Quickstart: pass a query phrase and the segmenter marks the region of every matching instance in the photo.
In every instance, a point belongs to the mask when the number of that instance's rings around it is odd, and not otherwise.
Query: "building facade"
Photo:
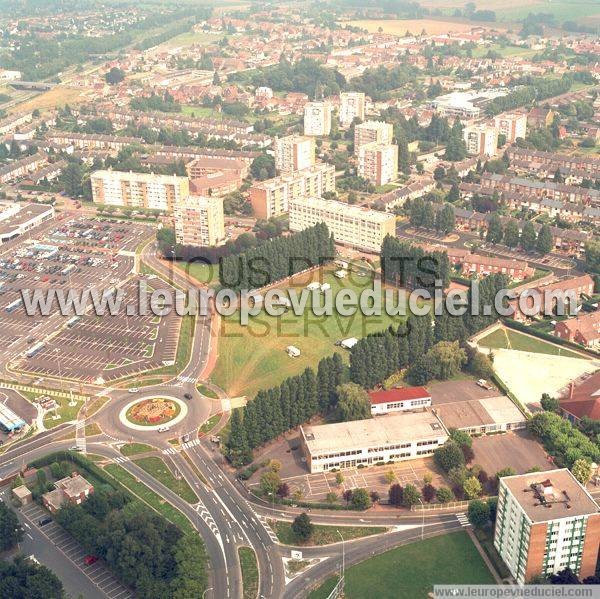
[[[397,179],[398,175],[398,146],[394,144],[379,144],[374,142],[360,147],[358,155],[358,175],[366,179],[375,185],[381,186]]]
[[[494,117],[494,123],[499,134],[503,134],[506,138],[507,143],[513,143],[518,137],[523,139],[526,137],[527,125],[527,115],[520,113],[504,113]]]
[[[391,144],[393,140],[393,125],[382,121],[366,121],[355,126],[354,135],[354,151],[356,156],[359,156],[359,152],[361,147],[371,143],[382,144]]]
[[[183,201],[176,204],[174,212],[175,230],[176,240],[178,244],[202,247],[209,247],[221,243],[225,238],[223,203],[221,199],[216,197],[194,196],[187,196]]]
[[[463,137],[466,145],[467,151],[470,155],[474,155],[490,157],[494,156],[497,152],[498,130],[494,127],[487,125],[473,125],[464,128],[463,133]]]
[[[315,138],[293,135],[281,138],[276,138],[274,146],[275,167],[281,174],[287,174],[312,167],[315,163]]]
[[[404,388],[396,388],[388,390],[369,392],[369,396],[371,405],[371,413],[374,415],[386,414],[392,412],[399,412],[422,409],[431,406],[431,396],[428,390],[424,387],[408,387]]]
[[[346,128],[351,125],[356,117],[362,121],[365,117],[365,94],[362,92],[340,92],[340,104],[339,119],[341,127]]]
[[[323,221],[327,225],[336,242],[342,244],[375,252],[379,252],[384,239],[386,235],[394,235],[396,219],[394,215],[347,204],[332,200],[326,200],[317,197],[292,199],[289,203],[289,226],[291,231],[301,231]]]
[[[331,128],[332,105],[328,102],[324,101],[318,102],[308,102],[304,108],[304,134],[307,136],[324,136],[329,135]]]
[[[109,205],[160,210],[171,213],[176,205],[189,195],[189,181],[187,177],[106,170],[92,172],[91,179],[93,202]]]
[[[539,575],[551,575],[568,567],[581,579],[594,574],[600,541],[600,516],[597,505],[585,489],[567,469],[503,477],[500,481],[494,540],[494,545],[518,584],[524,584]]]

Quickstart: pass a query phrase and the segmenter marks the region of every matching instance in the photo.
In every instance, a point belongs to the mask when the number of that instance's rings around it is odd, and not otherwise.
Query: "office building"
[[[318,102],[309,102],[305,104],[304,111],[304,134],[308,136],[322,136],[329,135],[331,128],[331,122],[332,106],[329,102],[323,101]]]
[[[362,146],[373,143],[382,144],[391,144],[393,139],[393,125],[380,121],[369,121],[355,125],[354,136],[354,149],[355,155],[359,156],[359,150]]]
[[[566,468],[550,471],[503,477],[500,480],[494,540],[494,545],[518,584],[525,584],[538,575],[547,576],[563,570],[568,567],[581,579],[594,574],[600,542],[600,516],[597,505],[586,490]]]
[[[505,113],[494,117],[494,123],[499,134],[505,135],[507,143],[513,143],[518,138],[525,139],[527,128],[527,115],[519,113]]]
[[[375,142],[360,146],[358,154],[358,175],[368,180],[375,185],[380,186],[388,183],[397,179],[398,173],[398,146],[394,144],[381,144]]]
[[[396,388],[385,390],[368,392],[371,406],[371,413],[374,415],[380,415],[395,412],[417,410],[431,406],[431,395],[425,387],[420,386],[418,387],[412,387]]]
[[[189,181],[187,177],[107,170],[95,171],[91,176],[93,202],[109,205],[159,210],[168,212],[172,212],[176,204],[189,195]]]
[[[340,95],[340,104],[339,119],[341,127],[346,128],[351,125],[356,117],[362,121],[365,117],[365,94],[362,92],[342,92]]]
[[[413,413],[393,413],[377,418],[312,426],[301,426],[301,444],[310,473],[363,466],[406,460],[430,455],[448,439],[448,433],[439,419],[431,412],[417,412]]]
[[[485,125],[474,125],[463,128],[463,136],[466,146],[468,154],[480,156],[491,157],[495,155],[497,151],[498,131],[494,126]]]
[[[314,166],[315,162],[315,138],[293,135],[280,138],[276,138],[274,146],[274,156],[276,169],[283,174],[287,174]]]
[[[225,238],[223,203],[221,199],[215,197],[195,196],[189,196],[182,201],[176,204],[174,212],[175,230],[176,240],[178,244],[200,247],[207,247],[216,245],[222,242]]]
[[[317,197],[292,199],[289,203],[289,226],[291,231],[301,231],[323,221],[333,235],[336,243],[347,245],[379,253],[385,235],[395,235],[395,215],[372,210],[332,200],[326,200]]]
[[[257,183],[250,188],[249,195],[255,217],[267,219],[288,212],[290,200],[303,197],[320,197],[326,192],[335,190],[335,166],[324,163],[320,163],[306,169]]]

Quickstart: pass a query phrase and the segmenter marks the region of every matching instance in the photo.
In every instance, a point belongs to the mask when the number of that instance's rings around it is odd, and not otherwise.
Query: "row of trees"
[[[422,198],[417,198],[410,203],[409,216],[410,224],[415,227],[421,227],[438,231],[447,234],[454,230],[455,226],[455,216],[454,211],[451,205],[447,203],[441,208],[434,210],[433,203]]]
[[[319,223],[314,226],[286,237],[280,237],[269,241],[236,256],[227,256],[221,261],[219,276],[221,284],[225,287],[236,290],[262,287],[278,280],[283,279],[303,270],[333,260],[335,253],[334,240],[327,227],[324,223]]]
[[[542,225],[537,233],[533,225],[530,221],[525,221],[520,231],[519,224],[516,220],[511,219],[503,226],[500,218],[498,214],[493,214],[490,218],[486,235],[486,240],[493,244],[497,244],[502,242],[509,247],[513,248],[519,246],[526,251],[537,251],[543,254],[549,253],[554,246],[554,238],[550,226],[546,224]]]
[[[344,367],[340,355],[336,353],[331,357],[323,358],[319,363],[316,375],[312,368],[307,368],[302,374],[285,379],[278,387],[259,391],[253,401],[249,402],[244,409],[238,408],[233,411],[231,419],[231,428],[227,444],[227,456],[234,466],[238,467],[251,461],[253,449],[275,438],[281,434],[305,422],[318,413],[334,410],[337,404],[337,388],[344,380]]]

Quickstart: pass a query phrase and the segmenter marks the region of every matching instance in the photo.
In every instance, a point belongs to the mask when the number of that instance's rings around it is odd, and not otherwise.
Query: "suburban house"
[[[600,371],[599,371],[587,377],[579,384],[571,383],[568,388],[567,392],[560,399],[560,408],[563,415],[571,422],[577,422],[585,417],[600,421]]]
[[[562,339],[578,343],[587,347],[597,347],[600,343],[600,312],[596,311],[590,313],[578,315],[577,317],[557,322],[554,329],[556,336]]]
[[[65,504],[79,505],[91,494],[94,492],[94,486],[79,474],[75,472],[70,477],[66,477],[55,482],[55,489],[42,495],[43,504],[50,512],[55,513]]]

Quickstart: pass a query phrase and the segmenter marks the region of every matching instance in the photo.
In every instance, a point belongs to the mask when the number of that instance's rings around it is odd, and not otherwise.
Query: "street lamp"
[[[425,539],[424,538],[424,506],[422,501],[420,497],[418,497],[418,500],[421,505],[422,517],[421,536],[421,540]]]
[[[342,563],[340,581],[341,581],[340,596],[343,596],[344,587],[345,565],[345,542],[343,536],[339,530],[340,529],[336,530],[342,541]]]
[[[205,589],[205,590],[202,595],[202,599],[205,599],[206,594],[209,590],[210,591],[214,590],[213,587],[212,587]]]

